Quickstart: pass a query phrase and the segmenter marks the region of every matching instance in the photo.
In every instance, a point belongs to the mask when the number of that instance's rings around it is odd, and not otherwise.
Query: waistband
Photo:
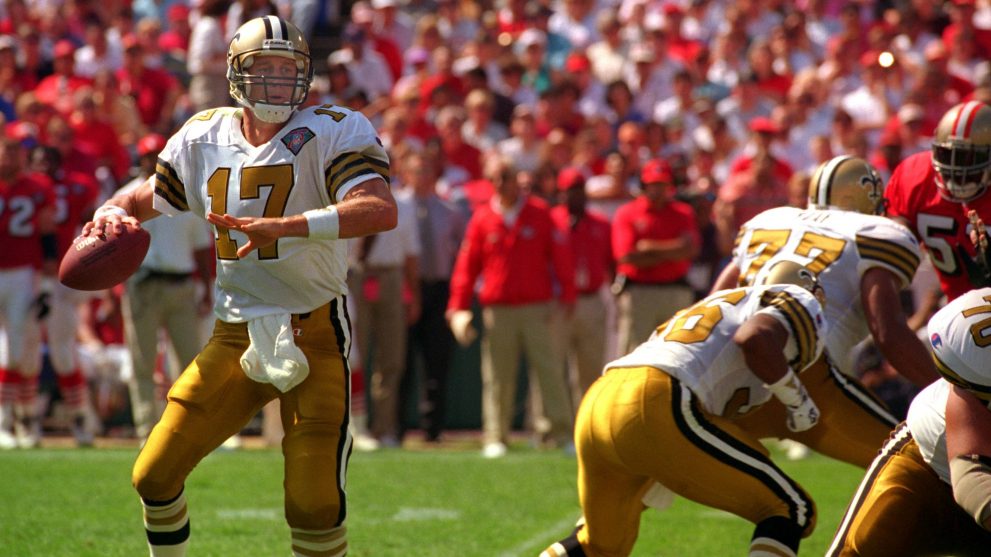
[[[627,285],[632,286],[657,287],[690,287],[685,277],[682,277],[671,281],[661,282],[643,282],[627,278]]]
[[[153,270],[142,270],[140,271],[144,276],[144,280],[155,280],[167,282],[182,282],[192,278],[192,273],[185,273],[169,272]]]

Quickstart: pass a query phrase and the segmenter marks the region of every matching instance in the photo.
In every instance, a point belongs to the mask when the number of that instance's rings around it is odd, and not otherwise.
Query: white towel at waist
[[[246,375],[254,381],[272,384],[282,392],[287,392],[300,383],[308,376],[309,366],[305,355],[294,343],[290,314],[279,314],[258,318],[248,321],[249,346],[240,358],[240,363]]]

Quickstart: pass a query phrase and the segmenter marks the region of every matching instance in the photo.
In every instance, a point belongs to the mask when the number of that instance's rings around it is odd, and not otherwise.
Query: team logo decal
[[[937,333],[933,333],[930,338],[932,346],[935,348],[939,348],[942,344],[941,336]]]
[[[305,127],[293,129],[280,139],[285,145],[294,155],[298,155],[301,150],[306,143],[315,137],[315,134],[309,129]]]

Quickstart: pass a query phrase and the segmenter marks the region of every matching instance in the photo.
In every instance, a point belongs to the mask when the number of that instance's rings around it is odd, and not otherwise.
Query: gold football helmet
[[[975,199],[985,192],[991,180],[991,107],[980,102],[971,101],[954,106],[941,119],[936,128],[932,146],[932,164],[936,173],[935,182],[944,198],[957,202],[965,202]]]
[[[820,209],[837,209],[877,215],[884,213],[884,183],[876,169],[864,159],[845,155],[836,157],[821,164],[814,172],[809,185],[809,207]]]
[[[758,273],[754,283],[760,285],[783,284],[790,284],[799,286],[807,290],[815,296],[821,306],[825,307],[826,300],[825,291],[815,274],[802,264],[791,260],[781,259],[776,262],[772,262]]]
[[[230,83],[230,95],[241,105],[252,110],[257,117],[266,122],[279,123],[287,121],[295,109],[305,101],[313,78],[313,69],[309,48],[306,40],[299,29],[291,23],[275,16],[264,16],[247,21],[239,27],[230,43],[227,56],[228,66],[227,77]],[[258,56],[277,56],[294,60],[297,70],[295,77],[266,76],[249,73]],[[278,92],[286,90],[290,92],[281,96]]]

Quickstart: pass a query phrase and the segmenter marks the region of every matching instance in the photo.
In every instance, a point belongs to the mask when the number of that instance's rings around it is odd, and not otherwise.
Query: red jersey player
[[[991,272],[983,262],[984,256],[978,254],[970,235],[974,227],[968,214],[972,211],[983,221],[991,220],[991,196],[984,195],[991,180],[991,107],[975,100],[954,106],[941,119],[936,129],[931,151],[915,154],[902,161],[895,170],[885,191],[887,215],[906,224],[925,246],[938,273],[942,291],[951,300],[974,288],[991,284]]]
[[[25,335],[33,325],[32,304],[35,297],[36,268],[50,276],[54,274],[57,251],[54,220],[55,212],[53,192],[50,184],[45,176],[24,173],[25,157],[23,148],[17,140],[6,138],[0,140],[0,243],[3,247],[3,256],[0,260],[0,309],[3,313],[7,343],[6,360],[0,368],[0,449],[9,449],[18,446],[36,446],[40,438],[40,429],[35,406],[37,382],[24,378],[21,368],[30,369],[32,359],[37,359],[40,354],[25,351]]]

